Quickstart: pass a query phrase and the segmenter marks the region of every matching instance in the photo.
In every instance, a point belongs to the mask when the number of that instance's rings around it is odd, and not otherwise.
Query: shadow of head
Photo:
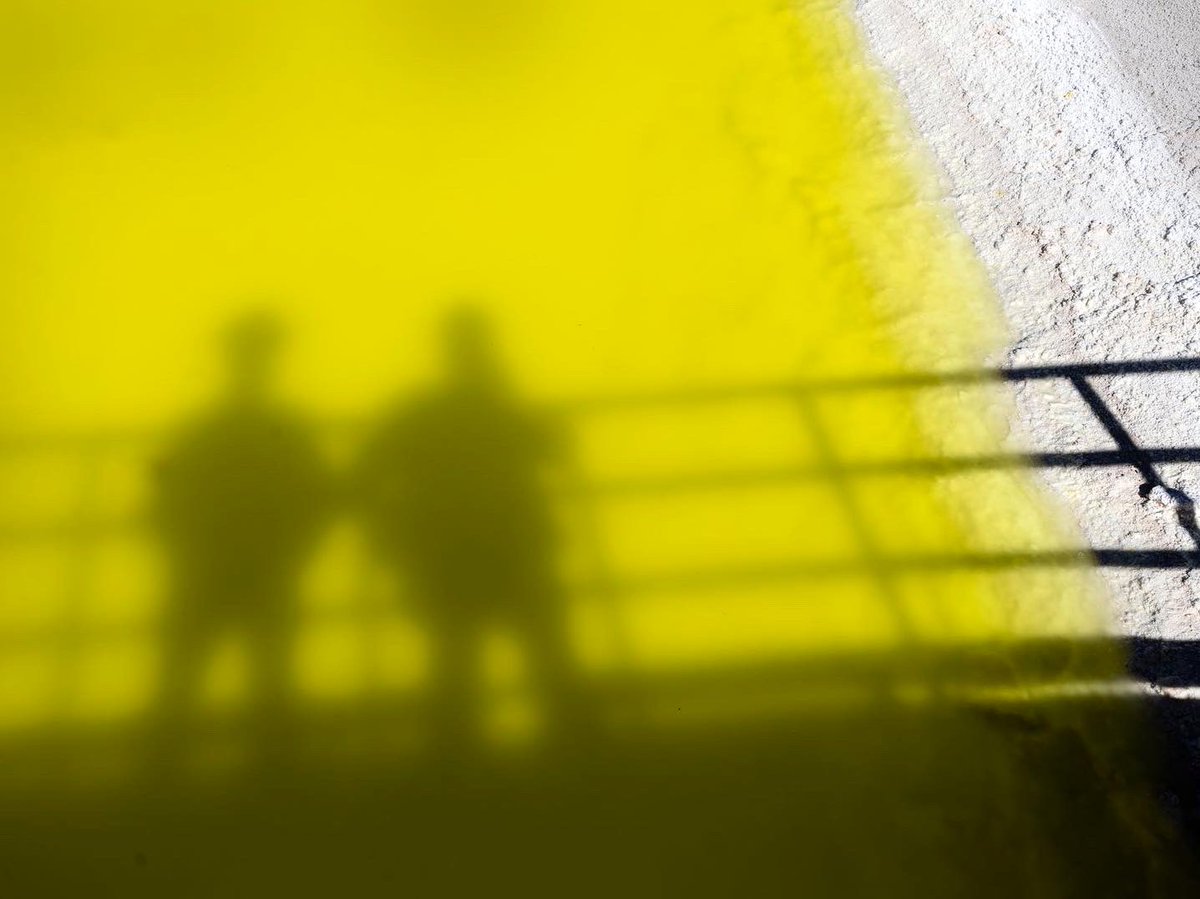
[[[496,342],[494,322],[481,305],[472,301],[463,301],[452,307],[441,321],[440,335],[441,349],[445,376],[450,383],[460,387],[491,388],[498,386],[501,380],[502,364]]]
[[[280,354],[286,340],[286,329],[280,317],[269,309],[254,309],[240,315],[227,324],[221,335],[221,345],[230,392],[237,398],[249,401],[262,399],[270,390]]]

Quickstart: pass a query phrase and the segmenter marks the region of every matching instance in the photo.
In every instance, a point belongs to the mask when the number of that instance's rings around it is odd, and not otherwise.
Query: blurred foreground
[[[393,890],[451,897],[475,890],[550,895],[775,895],[781,890],[835,896],[1076,896],[1186,896],[1194,885],[1185,851],[1156,820],[1137,779],[1100,770],[1078,738],[1041,729],[1024,718],[942,708],[905,709],[863,701],[852,712],[842,700],[837,709],[741,724],[736,731],[677,726],[546,767],[547,759],[500,759],[450,771],[380,757],[387,740],[362,717],[327,722],[346,735],[333,746],[310,745],[308,764],[249,779],[216,775],[199,787],[68,795],[43,786],[31,805],[10,794],[4,815],[7,882],[26,895],[323,895],[336,891],[365,896]],[[1115,707],[1098,705],[1077,720],[1096,728],[1136,723]]]

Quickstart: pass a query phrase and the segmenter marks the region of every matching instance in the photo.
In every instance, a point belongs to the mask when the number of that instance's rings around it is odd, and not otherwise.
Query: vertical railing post
[[[572,457],[568,470],[569,484],[567,492],[575,508],[575,517],[585,551],[587,567],[591,569],[589,597],[598,597],[604,612],[611,649],[619,675],[629,675],[633,666],[633,654],[623,607],[623,597],[612,567],[597,496],[577,460]]]

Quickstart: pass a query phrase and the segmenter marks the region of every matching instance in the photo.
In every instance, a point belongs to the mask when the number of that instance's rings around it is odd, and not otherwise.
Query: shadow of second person
[[[493,627],[505,628],[518,640],[543,716],[546,741],[557,748],[579,744],[586,718],[573,656],[568,646],[564,589],[556,572],[558,541],[545,480],[565,456],[564,434],[552,421],[525,406],[509,386],[494,343],[491,322],[478,308],[463,305],[447,316],[442,325],[443,376],[438,384],[405,403],[378,423],[363,448],[354,477],[376,550],[413,585],[418,613],[434,644],[431,695],[433,753],[446,759],[480,749],[486,710],[477,665],[483,635]]]

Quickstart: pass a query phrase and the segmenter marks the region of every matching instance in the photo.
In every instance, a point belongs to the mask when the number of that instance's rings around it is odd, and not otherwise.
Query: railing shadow
[[[264,853],[275,893],[288,878],[304,889],[305,853],[328,853],[350,871],[366,857],[376,883],[381,859],[404,859],[390,875],[396,883],[421,883],[412,863],[427,849],[440,887],[454,876],[488,881],[486,865],[461,865],[463,855],[504,867],[535,843],[545,869],[593,870],[598,849],[624,858],[611,871],[672,870],[699,895],[725,885],[727,896],[749,870],[763,885],[797,873],[785,858],[799,852],[808,864],[841,854],[851,866],[862,845],[883,846],[907,822],[923,828],[930,813],[960,807],[1010,815],[985,838],[962,837],[960,856],[985,844],[1000,858],[1014,838],[1032,858],[1040,846],[1071,844],[1069,886],[1082,895],[1080,866],[1099,853],[1129,854],[1129,832],[1145,830],[1106,791],[1122,792],[1099,769],[1131,759],[1124,747],[1099,763],[1081,736],[1131,729],[1151,748],[1136,760],[1151,770],[1124,773],[1127,782],[1152,782],[1182,822],[1199,827],[1200,722],[1192,690],[1200,690],[1200,641],[1091,637],[1013,639],[975,645],[906,644],[903,652],[857,649],[687,670],[614,671],[587,684],[594,701],[616,718],[634,708],[668,722],[660,731],[562,749],[549,773],[483,759],[467,772],[399,764],[379,736],[420,706],[377,700],[311,711],[293,747],[327,739],[333,752],[308,769],[297,761],[238,780],[232,793],[188,798],[139,786],[134,796],[143,823],[125,826],[81,818],[77,845],[105,859],[137,842],[151,859],[188,840],[232,850],[245,841]],[[894,376],[623,397],[580,398],[555,410],[574,417],[640,408],[700,406],[771,397],[798,404],[816,395],[1052,379],[1070,382],[1116,445],[1116,449],[850,462],[822,453],[814,465],[575,484],[574,499],[587,504],[622,496],[657,496],[897,475],[921,478],[1004,469],[1133,467],[1143,479],[1143,496],[1162,487],[1191,540],[1197,539],[1191,501],[1164,483],[1157,465],[1200,461],[1200,448],[1142,448],[1089,380],[1093,378],[1200,370],[1200,358]],[[1086,548],[1033,552],[890,554],[859,530],[859,553],[850,559],[702,569],[636,578],[608,572],[574,588],[591,595],[744,586],[809,579],[868,578],[888,600],[896,578],[913,573],[1064,568],[1191,569],[1200,561],[1200,550]],[[105,519],[83,506],[76,520],[0,533],[3,541],[50,541],[84,552],[93,542],[136,526],[135,521]],[[114,434],[88,438],[16,438],[0,442],[0,453],[68,451],[91,457],[147,435]],[[41,797],[18,822],[33,855],[61,833],[62,808]],[[34,740],[4,749],[7,770],[38,763],[63,747]],[[766,848],[705,864],[720,854],[722,834],[740,829]],[[71,622],[61,632],[41,634],[73,654],[95,636]],[[729,725],[704,729],[698,709],[737,707]],[[1146,876],[1142,859],[1123,866],[1131,896]],[[89,735],[63,734],[61,742],[87,755],[97,745]],[[1021,877],[1013,879],[995,884],[996,895],[1020,893]],[[1062,796],[1038,793],[1038,785],[1066,783]],[[378,754],[353,752],[356,738]],[[838,495],[854,517],[853,497]],[[1095,896],[1107,886],[1096,873]],[[189,876],[212,876],[202,865]]]
[[[869,576],[886,595],[893,578],[914,573],[1096,567],[1141,570],[1188,570],[1200,564],[1200,540],[1191,499],[1165,483],[1156,466],[1200,462],[1200,447],[1142,447],[1093,385],[1091,379],[1200,371],[1200,357],[1071,365],[892,374],[864,377],[783,382],[713,389],[578,398],[553,405],[552,414],[572,420],[635,410],[700,408],[773,398],[801,408],[813,398],[877,391],[910,391],[984,384],[1058,380],[1071,384],[1117,447],[1110,449],[844,461],[825,451],[811,464],[660,476],[612,478],[596,482],[578,482],[566,488],[570,499],[585,506],[628,497],[641,498],[790,486],[803,483],[851,483],[864,478],[897,476],[927,478],[997,470],[1132,468],[1142,477],[1142,497],[1159,488],[1195,549],[1098,547],[1039,551],[985,551],[895,555],[871,544],[870,536],[858,527],[859,553],[850,558],[713,568],[631,577],[608,571],[573,586],[575,593],[622,595],[637,591],[683,591],[699,588],[726,588],[793,581]],[[82,554],[96,541],[135,529],[135,520],[104,517],[81,501],[74,519],[31,526],[0,527],[0,543],[38,542],[70,546]],[[89,461],[122,446],[145,444],[153,435],[114,432],[109,434],[46,436],[23,435],[0,439],[0,457],[70,451]],[[73,624],[45,636],[78,644],[86,637]],[[806,415],[807,427],[818,446],[825,439],[821,422]],[[330,422],[328,431],[349,435],[359,427],[355,422]],[[837,500],[855,517],[854,498],[844,489]],[[1149,658],[1175,658],[1170,653],[1138,656],[1144,666]]]

